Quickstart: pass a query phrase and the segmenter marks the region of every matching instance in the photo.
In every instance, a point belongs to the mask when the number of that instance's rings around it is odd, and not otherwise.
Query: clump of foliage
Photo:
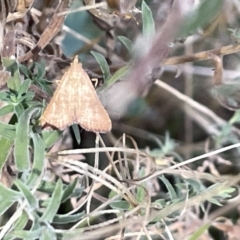
[[[239,130],[233,125],[239,122],[239,111],[228,121],[223,121],[215,115],[203,110],[193,99],[191,103],[194,109],[205,113],[208,117],[216,120],[211,136],[212,151],[186,160],[176,149],[182,147],[167,133],[162,141],[154,134],[146,133],[147,137],[151,140],[155,147],[139,149],[137,142],[131,136],[122,134],[112,147],[106,147],[102,137],[96,133],[95,148],[71,149],[63,152],[54,147],[62,141],[64,133],[55,129],[42,129],[39,123],[39,119],[47,103],[45,96],[52,95],[51,82],[46,79],[45,66],[44,62],[35,62],[27,66],[20,63],[14,59],[2,58],[3,71],[9,73],[6,89],[0,91],[0,100],[5,103],[0,110],[0,116],[8,116],[8,123],[0,122],[0,167],[1,171],[0,196],[0,211],[2,228],[0,234],[0,239],[89,239],[121,237],[127,237],[137,239],[178,239],[178,233],[184,231],[189,240],[200,239],[201,236],[210,237],[207,231],[211,226],[222,229],[215,218],[221,215],[214,216],[209,209],[214,205],[222,207],[225,202],[236,194],[236,186],[239,181],[239,176],[221,176],[210,160],[206,159],[231,149],[239,147]],[[215,15],[219,9],[215,7],[220,2],[216,1],[204,1],[195,15],[190,16],[187,23],[183,24],[180,37],[191,35],[194,30],[207,24],[210,20],[209,16],[203,17],[205,10]],[[98,91],[104,90],[129,74],[131,67],[131,60],[125,65],[112,74],[109,65],[104,56],[97,52],[93,51],[91,53],[99,65],[105,82]],[[151,42],[148,38],[156,33],[152,12],[144,0],[141,5],[142,23],[142,35],[148,45]],[[138,49],[139,45],[135,44],[125,36],[118,36],[118,40],[126,47],[129,55],[136,60],[142,57],[134,53],[133,49]],[[68,136],[74,138],[79,145],[83,140],[77,125],[72,126],[73,134]],[[90,153],[94,154],[94,164],[82,161]],[[199,165],[195,162],[205,159],[205,165]],[[226,166],[230,162],[222,159]],[[100,168],[102,162],[106,164]],[[195,226],[190,226],[189,221]]]

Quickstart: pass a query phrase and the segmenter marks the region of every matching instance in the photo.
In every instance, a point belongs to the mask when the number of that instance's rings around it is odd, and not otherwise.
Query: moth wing
[[[49,104],[43,114],[40,120],[42,126],[47,125],[49,125],[57,128],[61,130],[65,129],[68,126],[74,123],[76,119],[75,120],[74,109],[74,105],[76,101],[76,87],[78,80],[79,79],[75,79],[74,80],[75,76],[70,74],[68,70],[63,76]],[[72,68],[70,67],[69,71]]]
[[[82,75],[79,80],[78,85],[78,105],[76,113],[77,122],[79,123],[81,127],[88,131],[99,132],[107,132],[111,130],[112,126],[112,125],[111,121],[107,112],[100,101],[94,88],[89,77],[84,71],[82,68]]]

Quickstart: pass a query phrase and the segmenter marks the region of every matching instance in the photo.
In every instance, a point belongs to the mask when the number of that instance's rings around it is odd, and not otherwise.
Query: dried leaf
[[[222,84],[223,74],[223,68],[222,57],[215,55],[210,53],[210,57],[212,57],[212,61],[213,59],[215,65],[214,72],[214,85],[217,85]]]
[[[64,21],[65,20],[65,16],[59,16],[58,13],[66,10],[68,7],[69,0],[62,0],[60,4],[58,5],[57,9],[48,25],[40,37],[39,40],[36,45],[35,48],[26,53],[26,54],[18,59],[20,63],[28,60],[29,59],[46,47],[49,43],[57,34],[61,29]]]
[[[133,6],[135,6],[136,2],[136,0],[127,0],[129,1],[121,0],[107,0],[107,3],[108,5],[111,9],[120,13],[128,13]]]
[[[11,75],[10,72],[3,70],[1,70],[0,73],[0,88],[6,84],[8,79],[12,76]]]
[[[32,4],[33,0],[18,0],[18,2],[16,8],[17,11],[23,12]]]
[[[10,58],[10,57],[15,55],[15,31],[11,30],[9,30],[5,35],[3,39],[4,45],[2,50],[1,55],[2,58],[7,57],[5,58]]]

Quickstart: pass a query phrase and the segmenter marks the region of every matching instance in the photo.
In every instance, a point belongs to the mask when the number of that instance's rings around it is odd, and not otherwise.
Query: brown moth
[[[66,127],[75,123],[79,124],[83,128],[88,131],[97,132],[107,132],[111,130],[112,124],[108,114],[100,101],[89,77],[82,67],[81,63],[78,62],[78,57],[76,56],[73,62],[70,67],[65,73],[62,78],[50,102],[43,114],[40,120],[41,126],[49,126],[57,128],[61,130],[65,129]]]

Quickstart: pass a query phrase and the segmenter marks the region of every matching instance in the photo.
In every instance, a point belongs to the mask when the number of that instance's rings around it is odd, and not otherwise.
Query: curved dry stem
[[[236,44],[233,44],[221,47],[221,48],[214,49],[200,52],[188,55],[186,55],[178,57],[171,57],[164,60],[163,63],[167,65],[173,65],[187,63],[187,62],[200,61],[212,59],[211,55],[214,54],[212,55],[222,56],[232,54],[240,51],[240,43]]]

